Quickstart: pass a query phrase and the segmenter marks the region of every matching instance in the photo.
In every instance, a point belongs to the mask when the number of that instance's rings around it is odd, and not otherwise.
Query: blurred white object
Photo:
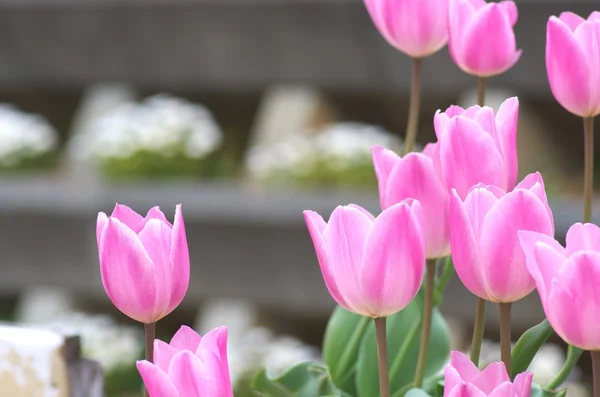
[[[69,154],[75,158],[82,160],[116,158],[127,158],[139,151],[148,151],[164,155],[173,155],[182,148],[186,156],[199,159],[220,148],[223,141],[222,131],[211,113],[205,107],[177,98],[162,94],[150,97],[140,103],[126,103],[91,121],[83,131],[72,138],[69,147]]]
[[[0,396],[37,397],[69,397],[69,388],[66,362],[61,351],[64,345],[64,339],[60,335],[48,331],[1,325],[0,330]]]
[[[5,104],[0,104],[0,165],[12,167],[17,166],[27,159],[36,158],[44,155],[56,149],[58,142],[58,136],[54,128],[50,125],[46,119],[38,115],[23,112],[11,105]]]
[[[514,92],[505,89],[493,88],[488,87],[486,91],[485,106],[489,106],[497,112],[501,104],[507,99],[516,96]],[[472,106],[477,105],[477,89],[473,88],[463,92],[463,94],[459,97],[458,104],[465,109]]]
[[[203,306],[196,322],[195,329],[199,330],[202,335],[215,328],[226,325],[228,328],[228,341],[230,346],[238,344],[248,330],[256,326],[258,315],[258,311],[255,305],[244,301],[238,300],[219,299],[209,301]]]
[[[75,305],[75,298],[63,288],[42,286],[35,286],[27,289],[22,293],[16,308],[16,321],[20,323],[40,323],[49,321],[57,317],[67,313],[72,312]]]

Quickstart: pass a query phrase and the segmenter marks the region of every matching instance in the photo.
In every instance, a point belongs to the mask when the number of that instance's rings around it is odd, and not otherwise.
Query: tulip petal
[[[362,290],[373,317],[388,316],[402,310],[415,296],[419,290],[424,272],[425,258],[424,243],[418,218],[414,215],[414,211],[420,211],[420,204],[416,201],[412,207],[405,203],[396,204],[383,211],[375,221],[366,239],[362,267]]]
[[[209,351],[217,356],[222,361],[227,365],[227,341],[228,331],[227,327],[219,327],[210,331],[203,336],[198,346],[195,350],[198,356],[202,351]]]
[[[110,217],[101,239],[100,264],[103,284],[108,296],[116,307],[125,314],[138,321],[145,323],[150,323],[156,321],[154,317],[156,313],[155,307],[157,294],[155,271],[152,261],[135,232],[116,218]]]
[[[474,378],[480,373],[479,369],[474,364],[464,353],[457,351],[452,351],[451,356],[451,360],[450,365],[457,370],[461,377],[464,382],[470,382]]]
[[[522,298],[532,292],[536,284],[527,269],[525,254],[521,248],[518,235],[518,230],[528,230],[540,232],[549,235],[553,235],[553,227],[546,208],[542,202],[532,193],[526,190],[518,189],[499,199],[495,206],[490,210],[485,219],[480,242],[483,270],[490,290],[496,302],[513,302]]]
[[[108,218],[106,214],[102,212],[99,212],[97,219],[96,232],[98,249],[100,250],[100,242],[103,230],[108,222]]]
[[[465,197],[472,186],[477,183],[483,183],[491,185],[496,185],[504,189],[505,179],[503,161],[491,136],[482,132],[479,124],[462,116],[458,116],[450,121],[447,131],[442,138],[440,150],[441,167],[449,189],[455,188],[460,197]]]
[[[484,393],[472,384],[468,383],[461,383],[453,388],[448,397],[488,397]]]
[[[553,229],[554,231],[554,221],[552,211],[549,205],[545,189],[545,185],[542,176],[539,172],[535,172],[526,176],[514,189],[524,189],[528,190],[532,193],[537,196],[544,205],[548,213],[549,218],[552,223]]]
[[[189,350],[183,350],[176,354],[172,359],[168,374],[172,381],[175,385],[181,396],[207,396],[212,394],[207,393],[208,385],[203,379],[206,372],[208,370],[202,360]]]
[[[117,219],[134,231],[134,232],[139,233],[142,228],[141,224],[144,218],[136,212],[127,206],[117,203],[111,215],[113,217]]]
[[[529,372],[524,372],[516,375],[513,382],[515,395],[520,397],[529,395],[532,385],[533,373]]]
[[[231,380],[227,358],[227,327],[220,327],[208,333],[204,336],[196,354],[204,363],[206,368],[205,377],[206,389],[207,387],[206,395],[224,397],[232,397],[232,393]]]
[[[547,27],[546,58],[546,63],[548,78],[553,95],[562,106],[572,113],[584,117],[590,113],[589,105],[591,97],[589,76],[591,71],[587,58],[569,27],[556,17],[551,17],[548,22]]]
[[[516,49],[516,41],[511,22],[497,3],[490,3],[480,10],[464,29],[462,49],[462,66],[465,71],[474,75],[487,77],[500,74],[504,72],[514,65],[519,58],[515,59]]]
[[[419,200],[424,213],[424,222],[423,227],[427,258],[433,258],[444,257],[450,253],[450,244],[449,240],[450,226],[448,220],[449,198],[447,190],[442,180],[435,170],[431,159],[420,153],[409,153],[397,164],[389,178],[388,189],[385,195],[386,201],[383,208],[387,208],[408,198]]]
[[[600,322],[592,320],[600,318],[600,291],[598,287],[600,283],[600,254],[588,251],[574,254],[560,270],[553,280],[548,299],[545,304],[549,322],[558,334],[567,342],[585,350],[600,350]]]
[[[172,276],[171,293],[169,307],[170,312],[181,303],[185,296],[189,287],[190,273],[190,259],[187,239],[184,220],[181,207],[181,204],[176,206],[171,237],[169,257],[171,268]]]
[[[574,33],[575,38],[587,59],[587,63],[591,72],[588,78],[588,83],[590,90],[590,94],[589,98],[590,102],[588,106],[589,110],[587,116],[595,116],[600,114],[600,20],[589,20],[578,26]]]
[[[509,381],[497,384],[497,386],[490,392],[485,394],[489,397],[499,397],[516,396],[520,397],[524,395],[516,395],[514,389],[514,385]],[[527,396],[531,393],[526,393],[525,396]]]
[[[588,20],[600,20],[600,11],[593,11],[588,18]]]
[[[577,27],[585,21],[585,19],[578,15],[572,12],[566,11],[568,12],[562,12],[558,18],[572,31],[574,32]]]
[[[202,338],[198,333],[191,328],[187,326],[181,326],[179,330],[175,334],[171,340],[170,345],[175,348],[179,350],[187,350],[196,351],[201,342]]]
[[[389,181],[389,177],[395,165],[400,161],[400,157],[392,151],[379,146],[372,147],[372,157],[374,168],[378,183],[380,202],[382,209],[387,208],[385,204],[385,200],[387,188]]]
[[[155,365],[147,361],[138,361],[136,364],[138,370],[143,380],[145,386],[148,390],[150,397],[182,397],[171,380],[168,375]]]
[[[339,289],[333,272],[332,273],[330,262],[328,258],[326,242],[324,240],[323,233],[327,225],[320,215],[313,211],[304,211],[304,217],[313,243],[324,280],[327,288],[335,301],[343,307],[351,311],[351,309],[346,302]]]
[[[518,20],[518,10],[516,5],[515,2],[511,1],[503,1],[498,3],[498,5],[501,9],[510,22],[511,26],[515,26]]]
[[[167,220],[164,214],[157,205],[149,210],[146,216],[141,222],[139,226],[140,230],[144,228],[147,222],[151,220],[152,219],[157,219],[161,221],[171,228],[172,228],[172,224]]]
[[[483,224],[483,219],[485,215],[497,200],[493,194],[483,189],[479,189],[470,193],[464,204],[456,192],[452,189],[450,200],[450,220],[451,252],[454,265],[458,276],[467,289],[477,296],[485,299],[489,298],[485,279],[483,274],[478,241],[479,231]]]
[[[505,382],[507,381],[510,386],[510,379],[507,373],[506,368],[503,362],[494,362],[489,365],[471,380],[471,383],[487,395],[490,395],[495,388]],[[500,396],[512,395],[510,394],[505,394]]]
[[[566,251],[568,255],[572,255],[578,251],[589,250],[595,251],[600,249],[600,228],[594,224],[588,223],[584,224],[580,223],[574,223],[569,229],[566,236]]]
[[[476,10],[473,4],[468,0],[450,0],[448,16],[448,45],[450,54],[456,64],[460,66],[462,62],[464,50],[464,37],[465,27],[470,20],[475,16]]]
[[[494,111],[491,107],[485,106],[480,108],[472,119],[479,123],[483,131],[489,134],[495,142],[499,145],[497,135],[496,127],[496,123]]]
[[[506,100],[502,103],[495,117],[498,139],[503,156],[507,181],[507,190],[512,190],[517,181],[518,175],[517,137],[519,108],[519,102],[517,96]]]
[[[437,110],[434,117],[434,129],[437,139],[441,141],[441,138],[444,134],[448,124],[450,120],[450,116],[446,113],[440,111],[442,110]]]
[[[155,339],[154,344],[153,361],[155,365],[166,373],[168,371],[170,363],[175,354],[177,354],[179,350],[172,346],[160,340]]]
[[[446,365],[444,372],[444,392],[443,397],[448,397],[456,386],[462,383],[463,381],[458,371],[451,365]]]

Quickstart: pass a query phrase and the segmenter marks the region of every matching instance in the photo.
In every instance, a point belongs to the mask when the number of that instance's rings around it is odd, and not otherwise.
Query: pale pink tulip
[[[517,143],[516,139],[518,122],[519,102],[517,98],[513,97],[503,102],[496,115],[491,107],[472,106],[466,109],[453,105],[444,112],[438,111],[434,118],[434,126],[438,141],[439,148],[430,149],[430,152],[438,151],[439,160],[434,157],[434,162],[438,162],[448,189],[455,188],[461,198],[465,198],[471,187],[479,183],[495,185],[507,191],[512,190],[517,182],[518,172]]]
[[[175,335],[169,345],[157,339],[154,344],[154,363],[146,361],[137,361],[137,368],[141,375],[150,397],[233,397],[233,393],[227,357],[227,327],[217,328],[209,332],[202,337],[190,328],[183,326]]]
[[[495,362],[488,365],[484,370],[480,371],[471,361],[467,356],[462,353],[457,351],[453,351],[451,357],[451,362],[446,366],[444,376],[444,397],[530,397],[533,374],[528,372],[521,373],[516,376],[512,383],[503,362]]]
[[[524,231],[519,232],[521,245],[526,255],[528,269],[533,277],[548,321],[557,333],[568,343],[585,350],[600,350],[600,294],[598,293],[600,284],[600,228],[593,224],[576,223],[568,230],[565,249],[551,237],[540,233]]]
[[[151,208],[145,218],[126,206],[117,204],[110,218],[103,213],[99,213],[97,221],[97,238],[102,282],[108,296],[115,306],[122,312],[133,319],[145,323],[156,322],[174,310],[182,301],[187,291],[190,274],[190,266],[188,248],[183,217],[180,204],[176,207],[174,223],[170,223],[158,207]]]
[[[449,193],[441,176],[435,169],[433,160],[425,154],[419,153],[411,153],[401,158],[392,151],[381,147],[374,147],[372,150],[374,167],[378,179],[380,200],[382,209],[386,209],[393,205],[406,199],[412,198],[418,200],[422,207],[424,215],[423,231],[425,238],[426,258],[438,258],[447,256],[450,252],[450,235],[448,218],[449,202]],[[428,152],[433,146],[428,145]]]
[[[320,215],[312,211],[304,211],[304,215],[327,288],[336,302],[349,311],[372,318],[389,316],[401,310],[409,304],[419,290],[424,272],[425,258],[424,241],[421,230],[422,215],[419,202],[415,200],[408,200],[387,208],[376,218],[361,207],[354,205],[336,207],[327,224]]]
[[[539,232],[548,236],[554,236],[554,227],[552,214],[548,205],[542,177],[539,173],[528,175],[512,192],[507,193],[495,186],[475,186],[463,201],[453,189],[450,201],[451,243],[452,256],[456,271],[463,284],[474,294],[489,301],[506,303],[516,301],[526,296],[534,290],[535,284],[527,269],[525,257],[520,245],[518,231],[527,230]]]
[[[553,95],[560,104],[571,113],[583,117],[592,117],[600,114],[600,12],[595,11],[591,14],[587,20],[571,12],[564,12],[558,18],[554,16],[550,17],[547,26],[546,57],[546,66],[550,85]]]
[[[375,25],[382,35],[393,47],[414,58],[420,58],[428,56],[436,52],[445,46],[447,42],[447,30],[448,0],[365,0],[366,7]]]
[[[516,4],[511,1],[496,2],[487,3],[483,0],[450,0],[448,24],[450,54],[455,62],[464,72],[481,77],[488,77],[503,73],[512,67],[520,58],[522,51],[517,49],[515,36],[513,28],[518,19],[518,12]]]

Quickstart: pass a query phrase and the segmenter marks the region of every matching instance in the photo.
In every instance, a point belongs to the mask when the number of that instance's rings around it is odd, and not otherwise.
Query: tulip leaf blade
[[[537,384],[533,383],[532,386],[531,390],[530,397],[565,397],[567,391],[566,389],[555,391],[546,389],[541,386]]]
[[[529,329],[520,337],[512,351],[512,370],[511,377],[514,378],[519,373],[526,371],[537,353],[553,333],[554,332],[546,318],[543,321]]]

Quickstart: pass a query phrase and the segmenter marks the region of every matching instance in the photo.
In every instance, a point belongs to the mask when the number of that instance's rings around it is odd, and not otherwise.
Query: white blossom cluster
[[[41,116],[23,112],[9,104],[0,104],[0,165],[8,167],[18,166],[25,160],[40,157],[56,149],[58,142],[58,135],[56,131],[49,123],[46,119]]]
[[[167,156],[181,155],[181,149],[186,157],[197,159],[202,158],[220,148],[223,141],[222,131],[210,111],[201,105],[163,94],[148,97],[144,102],[125,104],[93,120],[74,137],[69,148],[72,156],[79,159],[128,158],[140,151],[148,151]]]
[[[267,145],[258,145],[250,149],[246,165],[251,176],[260,180],[283,174],[294,175],[299,175],[312,169],[316,164],[325,162],[331,167],[340,171],[362,163],[371,161],[371,148],[378,145],[397,150],[402,146],[399,139],[381,127],[367,124],[351,122],[331,124],[318,131],[307,131],[288,135],[273,144]]]

